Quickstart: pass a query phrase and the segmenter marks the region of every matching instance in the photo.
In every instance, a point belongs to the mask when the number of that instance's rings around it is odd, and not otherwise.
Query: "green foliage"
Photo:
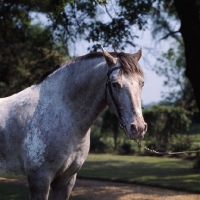
[[[170,48],[167,52],[162,54],[157,60],[158,60],[155,70],[158,75],[166,77],[165,78],[164,85],[168,87],[169,87],[169,93],[165,94],[165,98],[170,102],[174,103],[177,99],[180,99],[186,82],[185,81],[186,78],[184,74],[185,68],[186,62],[185,64],[184,53],[183,42],[182,42],[177,45],[177,41],[176,44],[174,41],[173,46],[177,47],[175,48]]]
[[[194,48],[185,49],[185,40],[183,43],[183,39],[181,33],[183,29],[182,28],[181,22],[177,12],[177,5],[185,10],[184,5],[187,1],[172,0],[166,1],[158,0],[156,5],[153,8],[151,13],[153,26],[152,31],[152,35],[155,39],[159,41],[162,39],[169,40],[169,49],[163,53],[163,52],[156,56],[158,61],[156,65],[153,69],[159,75],[165,77],[164,85],[168,87],[169,92],[163,93],[163,99],[162,104],[166,105],[170,105],[183,107],[190,111],[198,113],[197,105],[194,94],[193,88],[189,81],[186,77],[186,59],[185,60],[186,50],[188,54],[191,49],[191,54],[190,59],[192,60],[187,59],[187,63],[189,61],[194,60],[193,56]],[[195,10],[200,11],[200,6],[197,4],[193,5],[191,1],[192,6],[195,6]],[[188,12],[192,11],[186,11],[188,18],[186,21],[191,21]],[[189,31],[187,38],[192,38],[192,37]],[[190,30],[189,26],[185,29],[186,33],[189,28]],[[198,35],[198,31],[194,35]],[[195,19],[198,20],[198,18]]]
[[[180,107],[155,106],[150,109],[146,109],[143,114],[144,118],[148,125],[148,130],[145,135],[144,142],[149,148],[159,151],[180,151],[191,150],[194,146],[193,144],[196,139],[186,134],[190,127],[192,113]],[[126,136],[119,126],[117,117],[111,114],[110,111],[106,110],[98,121],[98,127],[95,125],[92,130],[91,139],[91,150],[94,152],[117,152],[121,154],[132,154],[136,152],[140,153],[144,151],[143,149],[139,147],[134,143],[127,139]],[[149,155],[154,155],[153,153]]]
[[[172,37],[181,44],[181,48],[176,46],[163,55],[159,62],[165,67],[163,68],[158,68],[157,73],[167,76],[165,84],[171,87],[171,85],[176,86],[179,84],[181,88],[177,95],[174,95],[174,89],[166,99],[173,103],[181,98],[185,98],[186,101],[177,105],[192,105],[194,109],[195,105],[191,90],[192,86],[188,87],[185,82],[185,78],[181,78],[185,67],[183,44],[180,34],[175,34],[178,26],[173,22],[178,22],[178,18],[174,4],[174,0],[167,1],[143,0],[136,1],[124,0],[109,1],[103,0],[82,0],[78,1],[72,0],[41,0],[23,1],[25,0],[14,1],[6,0],[1,3],[0,14],[0,62],[1,66],[0,77],[0,90],[1,96],[6,96],[12,93],[20,90],[30,84],[36,77],[29,78],[29,75],[37,76],[47,69],[50,62],[52,67],[60,60],[56,54],[61,53],[57,49],[60,45],[65,47],[65,54],[68,54],[67,47],[83,39],[93,43],[89,50],[95,50],[99,49],[100,43],[105,46],[109,46],[113,38],[119,50],[128,45],[135,46],[135,38],[139,37],[133,30],[137,29],[144,30],[148,28],[149,20],[151,18],[153,22],[152,34],[156,37],[160,34],[165,38]],[[48,25],[42,25],[43,33],[30,30],[38,30],[31,23],[31,13],[41,13],[48,18]],[[22,86],[18,89],[14,89],[17,84]],[[185,91],[190,87],[190,93]],[[17,83],[10,83],[15,80]]]
[[[152,30],[152,35],[154,38],[155,39],[159,38],[159,39],[163,38],[165,39],[169,37],[175,39],[175,40],[179,40],[181,39],[180,34],[176,34],[178,33],[179,25],[179,20],[174,3],[174,0],[170,0],[166,1],[158,0],[156,4],[154,4],[154,6],[151,11],[151,18],[153,23]]]
[[[128,45],[135,46],[134,39],[139,37],[134,33],[134,35],[131,26],[137,27],[137,29],[144,30],[147,28],[146,23],[147,25],[147,20],[150,11],[152,7],[153,1],[149,0],[130,1],[128,0],[124,1],[118,0],[120,1],[109,2],[103,7],[97,5],[98,11],[95,16],[95,17],[89,24],[89,29],[87,30],[88,34],[86,38],[87,41],[91,41],[95,43],[90,49],[96,51],[99,47],[100,40],[103,46],[110,46],[112,38],[115,42],[118,49],[124,49]],[[103,18],[102,14],[107,17],[107,20],[102,20]]]
[[[102,137],[100,132],[100,128],[96,125],[93,125],[91,129],[90,145],[90,151],[92,152],[101,153],[105,152],[107,148],[106,149],[106,145],[104,141],[102,141],[101,137]]]
[[[200,169],[200,157],[199,155],[197,159],[194,163],[193,168],[196,169],[199,173]]]
[[[186,63],[184,57],[184,45],[182,40],[178,40],[178,41],[172,43],[174,47],[175,48],[170,48],[167,52],[163,53],[162,56],[157,59],[158,60],[157,64],[154,69],[157,74],[165,77],[164,85],[168,87],[169,88],[169,92],[167,92],[163,93],[163,96],[164,100],[160,103],[166,105],[171,105],[183,107],[188,110],[194,112],[198,112],[193,89],[192,86],[187,78],[186,79],[185,73],[185,69]]]
[[[149,16],[149,11],[151,10],[154,0],[124,1],[117,1],[119,0],[113,2],[104,0],[91,0],[71,1],[61,0],[56,2],[55,0],[51,0],[48,4],[41,4],[40,1],[36,1],[37,10],[46,14],[49,18],[51,22],[51,29],[55,34],[57,38],[61,38],[69,44],[74,44],[77,40],[84,39],[90,42],[94,42],[90,50],[95,51],[100,48],[100,44],[107,46],[111,44],[111,39],[114,39],[119,48],[123,49],[126,45],[131,45],[135,46],[133,40],[138,36],[134,34],[130,26],[134,26],[140,29],[144,29],[148,27],[144,26],[147,24],[147,16]]]
[[[120,150],[121,152],[119,153],[123,154],[127,154],[125,155],[132,154],[134,153],[134,149],[133,149],[131,144],[127,142],[125,142],[120,146]]]
[[[63,61],[65,57],[68,53],[67,49],[62,48],[61,43],[57,43],[53,40],[51,31],[43,26],[36,24],[31,24],[30,9],[29,5],[20,6],[22,2],[10,2],[5,1],[0,8],[0,30],[1,28],[0,37],[0,62],[1,66],[0,71],[0,97],[4,97],[10,95],[19,91],[23,89],[28,86],[32,85],[44,72],[52,68],[57,64]]]
[[[108,109],[103,113],[102,120],[103,120],[102,122],[101,129],[101,133],[108,136],[110,134],[112,135],[114,142],[114,149],[117,150],[118,143],[118,139],[121,132],[118,119],[116,115],[112,114]]]
[[[169,145],[169,147],[170,151],[175,152],[179,152],[187,150],[191,150],[192,145],[194,141],[192,137],[180,135],[176,135],[178,136],[173,136]]]
[[[111,131],[118,133],[119,131],[119,124],[117,116],[113,114],[108,110],[110,109],[107,109],[103,112],[102,119],[101,132],[105,132],[106,134],[109,130],[113,130]]]
[[[164,151],[171,150],[187,150],[191,147],[192,143],[192,142],[191,138],[187,137],[180,136],[182,132],[187,131],[189,128],[191,121],[189,117],[190,116],[190,112],[182,108],[178,107],[170,108],[171,107],[161,106],[156,106],[151,109],[144,112],[144,118],[148,125],[148,130],[146,135],[148,138],[147,146],[151,147],[150,148]]]

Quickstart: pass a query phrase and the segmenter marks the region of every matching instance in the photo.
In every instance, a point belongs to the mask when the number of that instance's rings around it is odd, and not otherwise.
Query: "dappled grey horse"
[[[118,116],[121,125],[130,139],[142,138],[147,130],[147,126],[143,118],[141,110],[141,92],[144,81],[143,73],[138,63],[142,53],[140,49],[136,54],[116,53],[108,53],[102,47],[103,53],[91,53],[71,60],[43,76],[38,83],[20,92],[9,97],[0,99],[0,168],[9,173],[22,174],[26,175],[28,179],[29,189],[29,195],[31,200],[47,200],[51,188],[51,195],[53,200],[65,200],[69,198],[72,189],[74,185],[77,173],[86,159],[89,150],[90,142],[90,128],[94,121],[104,108],[108,105],[109,109]]]

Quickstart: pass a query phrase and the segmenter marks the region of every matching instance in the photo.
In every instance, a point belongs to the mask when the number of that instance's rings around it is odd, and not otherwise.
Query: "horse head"
[[[143,138],[145,133],[147,130],[147,125],[143,119],[141,103],[141,96],[142,88],[144,84],[144,76],[141,68],[140,67],[138,62],[141,57],[142,53],[141,48],[136,54],[114,53],[109,53],[105,51],[102,46],[103,53],[108,67],[106,93],[107,104],[111,112],[115,113],[120,121],[120,124],[125,131],[129,139]]]

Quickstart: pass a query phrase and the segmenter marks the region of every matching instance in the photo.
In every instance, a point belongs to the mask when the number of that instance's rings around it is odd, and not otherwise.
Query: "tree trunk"
[[[114,131],[113,133],[114,135],[114,150],[117,150],[117,143],[118,133]]]
[[[200,11],[200,7],[197,3],[197,0],[174,0],[175,7],[181,22],[180,32],[181,32],[183,39],[185,47],[186,69],[185,73],[192,85],[197,103],[199,111],[200,111]]]

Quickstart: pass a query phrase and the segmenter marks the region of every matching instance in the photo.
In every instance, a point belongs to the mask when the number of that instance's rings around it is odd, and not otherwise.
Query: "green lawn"
[[[122,181],[126,182],[143,184],[147,185],[164,187],[177,189],[187,191],[200,193],[200,173],[195,173],[192,168],[193,162],[191,161],[175,158],[154,157],[142,156],[125,156],[105,154],[89,154],[87,161],[84,164],[82,168],[78,174],[79,177],[105,179],[115,181]],[[14,181],[15,180],[10,181],[0,180],[0,200],[28,200],[28,188],[24,184],[20,184]],[[79,197],[71,197],[71,200],[84,200]]]
[[[0,183],[0,200],[28,200],[29,198],[28,191],[28,187],[24,184],[20,184],[12,179],[12,181],[6,180],[7,181],[1,180]],[[83,198],[78,196],[79,197],[70,197],[70,200],[87,200]]]
[[[125,156],[102,154],[90,154],[87,160],[78,174],[78,176],[82,177],[95,178],[105,179],[115,181],[123,181],[133,183],[138,183],[148,185],[165,187],[177,189],[194,192],[200,192],[200,173],[195,173],[193,169],[192,170],[193,162],[191,161],[174,158],[153,157],[141,156]]]
[[[1,181],[0,182],[0,200],[27,200],[28,198],[28,188],[26,186],[19,184],[15,182]]]

